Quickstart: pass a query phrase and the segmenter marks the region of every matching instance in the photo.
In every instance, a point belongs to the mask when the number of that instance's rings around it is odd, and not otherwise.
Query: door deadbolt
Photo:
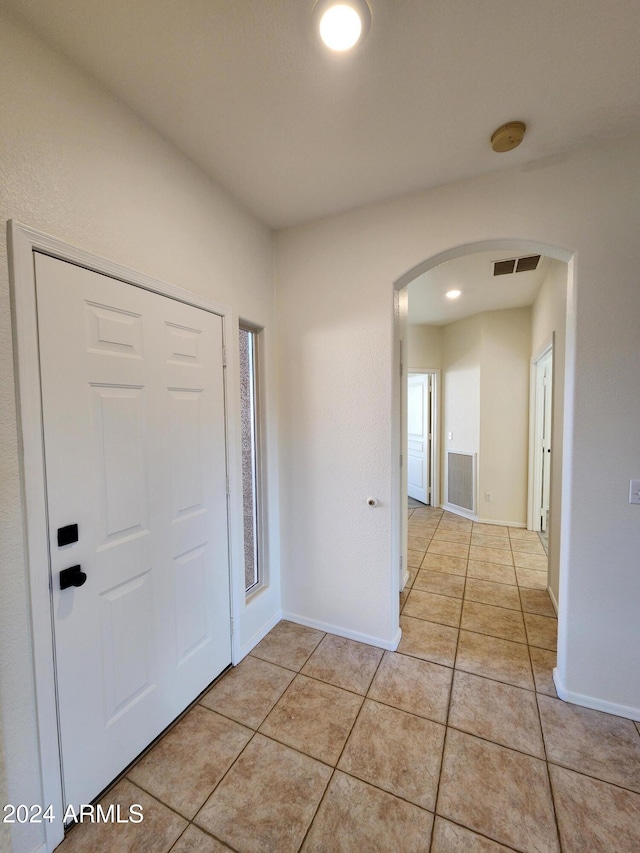
[[[87,578],[86,573],[82,572],[80,564],[61,571],[59,577],[61,591],[62,590],[72,587],[80,587],[86,582]]]

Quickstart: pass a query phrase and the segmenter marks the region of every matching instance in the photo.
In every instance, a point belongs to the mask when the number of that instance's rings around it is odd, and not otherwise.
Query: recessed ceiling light
[[[450,299],[456,299],[461,296],[461,291],[456,289],[452,289],[454,290],[451,290],[446,293],[446,297]]]
[[[367,33],[370,25],[370,11],[366,0],[319,0],[315,7],[313,13],[320,36],[325,45],[334,51],[339,52],[347,51],[363,40]]]

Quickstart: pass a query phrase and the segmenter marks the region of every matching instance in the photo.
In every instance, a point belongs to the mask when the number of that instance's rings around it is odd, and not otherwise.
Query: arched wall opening
[[[458,245],[437,254],[414,266],[394,282],[394,362],[392,374],[393,450],[392,458],[394,491],[393,508],[393,550],[392,565],[401,567],[392,585],[401,590],[407,575],[407,466],[404,461],[407,457],[406,401],[407,371],[411,368],[407,356],[407,287],[416,279],[446,262],[482,252],[499,252],[508,255],[538,254],[566,264],[566,310],[564,327],[561,331],[566,342],[564,357],[564,378],[561,432],[563,443],[561,470],[554,475],[561,481],[557,491],[560,497],[556,513],[559,528],[555,534],[560,543],[555,556],[557,564],[555,570],[559,575],[559,587],[555,583],[556,593],[551,596],[563,603],[558,610],[558,666],[562,673],[564,664],[563,648],[568,615],[562,590],[567,581],[567,568],[563,545],[566,540],[564,532],[568,527],[569,506],[567,500],[571,453],[569,424],[572,418],[572,397],[574,364],[575,288],[573,273],[573,253],[568,249],[537,241],[513,239],[496,239]],[[397,608],[397,599],[394,595],[393,604]]]

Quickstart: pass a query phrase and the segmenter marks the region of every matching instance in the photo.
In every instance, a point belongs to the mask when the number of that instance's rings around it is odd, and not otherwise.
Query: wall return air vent
[[[541,257],[540,255],[532,255],[518,258],[508,259],[494,262],[494,276],[523,272],[532,271],[536,269]]]
[[[475,513],[475,454],[467,452],[461,452],[447,451],[447,501],[449,505]]]

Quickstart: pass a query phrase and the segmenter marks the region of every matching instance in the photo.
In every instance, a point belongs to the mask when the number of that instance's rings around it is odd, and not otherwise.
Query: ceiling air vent
[[[532,256],[522,257],[517,259],[516,268],[516,272],[532,271],[536,269],[540,259],[540,255],[534,255]]]
[[[528,256],[494,262],[494,276],[509,274],[520,272],[532,271],[536,269],[541,257],[540,255]]]
[[[496,261],[494,264],[494,276],[509,274],[511,274],[514,272],[515,264],[515,258],[510,260]]]

